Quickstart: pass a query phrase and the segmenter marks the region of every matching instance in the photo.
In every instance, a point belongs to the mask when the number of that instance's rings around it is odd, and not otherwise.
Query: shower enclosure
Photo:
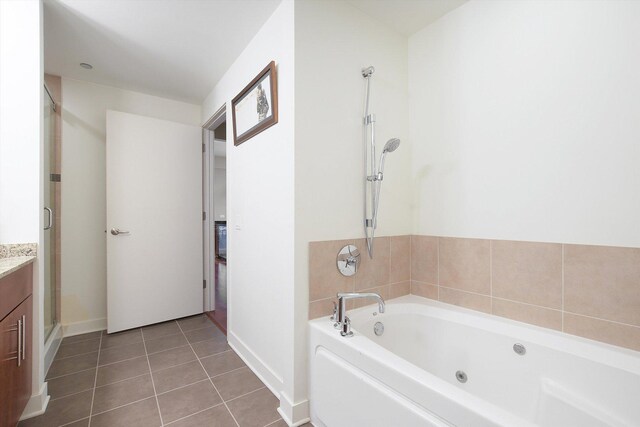
[[[56,105],[47,86],[45,86],[44,107],[44,147],[43,178],[44,216],[44,246],[43,250],[44,258],[44,337],[46,342],[54,329],[59,319],[58,306],[59,299],[57,278],[58,274],[57,260],[59,251],[59,229],[56,219],[58,211],[59,198],[56,192],[56,186],[59,185],[60,177],[56,167],[59,163],[57,161],[56,134],[57,119]]]

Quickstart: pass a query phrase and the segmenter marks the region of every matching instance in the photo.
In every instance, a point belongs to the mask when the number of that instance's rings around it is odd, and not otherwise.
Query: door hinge
[[[204,279],[203,282],[203,289],[206,288],[206,279]]]
[[[202,147],[202,152],[205,152],[206,150],[206,146],[203,142]]]
[[[202,218],[204,222],[206,219],[206,212],[202,212]]]

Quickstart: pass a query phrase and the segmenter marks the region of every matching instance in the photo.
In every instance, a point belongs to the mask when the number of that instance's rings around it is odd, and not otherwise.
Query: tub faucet
[[[380,314],[385,312],[385,302],[379,294],[375,293],[338,293],[337,296],[338,300],[337,311],[335,317],[336,322],[341,331],[341,335],[344,337],[349,337],[353,336],[353,332],[350,329],[350,320],[346,315],[346,301],[350,299],[368,298],[372,298],[377,300]]]

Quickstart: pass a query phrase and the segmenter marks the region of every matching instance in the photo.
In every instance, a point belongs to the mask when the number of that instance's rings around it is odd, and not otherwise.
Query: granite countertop
[[[15,256],[17,257],[0,258],[0,279],[31,263],[37,258],[34,256]]]
[[[37,249],[37,245],[34,243],[21,243],[17,244],[0,244],[0,279],[31,263],[36,259]]]

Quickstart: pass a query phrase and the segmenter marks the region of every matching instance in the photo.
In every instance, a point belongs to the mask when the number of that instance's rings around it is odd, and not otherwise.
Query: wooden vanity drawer
[[[13,310],[32,293],[32,263],[0,279],[0,320],[4,319]]]

